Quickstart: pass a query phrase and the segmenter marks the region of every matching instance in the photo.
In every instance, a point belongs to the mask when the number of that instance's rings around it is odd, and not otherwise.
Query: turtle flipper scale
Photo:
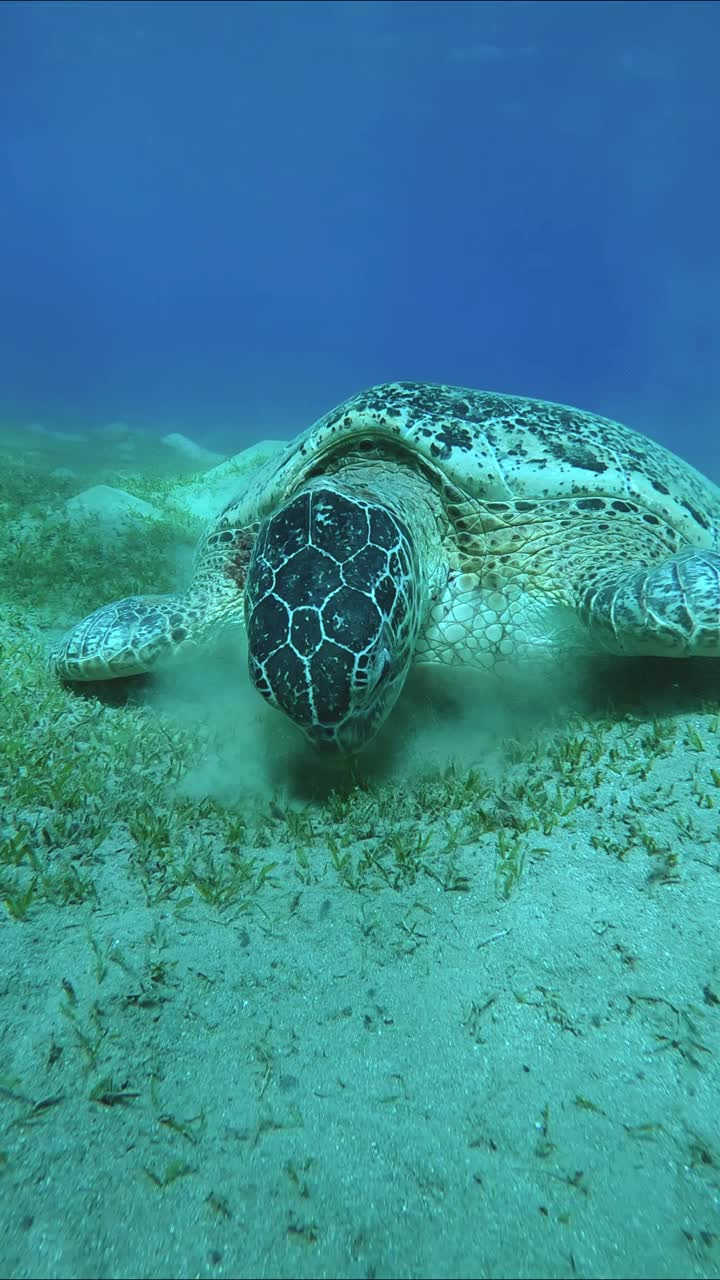
[[[619,653],[634,655],[720,657],[720,552],[689,547],[651,566],[617,566],[606,570],[584,591],[580,611],[603,646]]]
[[[114,679],[145,673],[196,643],[203,628],[197,624],[197,617],[181,597],[170,595],[161,596],[131,596],[98,609],[73,627],[49,655],[49,665],[61,679],[75,682]]]

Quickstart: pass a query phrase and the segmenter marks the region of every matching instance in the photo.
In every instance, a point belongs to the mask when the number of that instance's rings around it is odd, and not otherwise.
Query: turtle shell
[[[568,406],[528,398],[433,384],[400,382],[378,385],[358,394],[327,413],[293,441],[255,476],[244,496],[224,511],[217,525],[248,523],[263,518],[313,476],[332,466],[345,454],[372,450],[375,456],[407,454],[432,477],[482,501],[599,497],[630,501],[667,523],[692,546],[720,549],[720,489],[693,467],[648,437],[609,419]]]

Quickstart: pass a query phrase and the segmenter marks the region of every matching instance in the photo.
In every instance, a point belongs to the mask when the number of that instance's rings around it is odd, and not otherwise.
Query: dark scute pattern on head
[[[324,602],[341,584],[340,566],[328,553],[319,550],[313,546],[306,546],[292,555],[275,572],[274,593],[292,609],[305,605],[311,607],[321,607]]]
[[[263,595],[272,590],[275,582],[275,571],[265,556],[257,556],[255,562],[255,576],[253,585],[255,594],[259,596]]]
[[[356,637],[371,634],[379,634],[381,629],[382,614],[372,598],[360,591],[343,586],[325,605],[321,614],[323,631],[327,637],[352,649]]]
[[[365,547],[350,558],[344,566],[343,573],[344,582],[349,586],[363,590],[369,582],[377,582],[384,573],[387,566],[387,551],[376,545],[372,544]]]
[[[396,629],[400,628],[406,617],[408,609],[408,603],[405,595],[400,593],[396,593],[394,603],[391,609],[390,616],[392,624]]]
[[[305,679],[305,667],[303,661],[290,646],[284,645],[269,656],[264,662],[263,671],[274,698],[277,702],[295,722],[302,726],[310,725],[313,720],[313,708]],[[256,686],[263,693],[263,686],[256,681]]]
[[[375,591],[375,599],[381,611],[389,616],[397,594],[395,583],[392,577],[388,575],[384,575],[380,580]]]
[[[388,557],[388,567],[390,575],[396,579],[405,573],[409,570],[409,563],[407,557],[403,555],[401,550],[393,550]]]
[[[273,519],[271,527],[266,529],[265,536],[268,554],[271,560],[287,557],[305,545],[306,538],[305,531],[309,523],[310,495],[304,492],[296,498]]]
[[[352,685],[351,679],[355,664],[354,655],[346,649],[327,640],[310,660],[310,679],[313,691],[314,717],[317,722],[328,725],[334,724],[345,716],[349,710]]]
[[[303,657],[309,656],[316,650],[322,639],[320,620],[317,610],[309,607],[300,607],[293,611],[290,634],[290,642],[299,655]]]
[[[392,549],[398,545],[398,528],[407,536],[407,530],[399,518],[391,514],[386,510],[376,507],[372,507],[369,512],[369,527],[370,531],[369,538],[372,545],[388,549]]]
[[[246,605],[250,674],[259,691],[317,740],[328,741],[354,717],[361,719],[358,734],[362,738],[362,697],[372,698],[380,676],[386,671],[385,648],[404,626],[408,608],[405,594],[410,588],[412,557],[406,527],[393,513],[363,498],[345,495],[327,486],[318,486],[270,516],[258,534],[247,576]]]
[[[315,494],[312,509],[312,542],[315,547],[329,552],[339,561],[344,561],[367,545],[368,539],[368,516],[365,508],[355,505],[340,512],[336,494],[332,493]]]
[[[290,615],[285,603],[274,594],[269,594],[264,597],[262,616],[256,613],[251,614],[248,625],[248,643],[253,652],[261,663],[281,645],[286,644],[290,631]]]

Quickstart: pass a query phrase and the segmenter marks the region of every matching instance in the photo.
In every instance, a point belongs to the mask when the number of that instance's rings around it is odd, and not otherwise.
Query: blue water
[[[6,2],[0,5],[0,410],[6,418],[102,423],[111,420],[192,431],[198,439],[234,433],[228,448],[264,434],[289,435],[337,401],[368,384],[398,378],[453,382],[573,402],[615,416],[650,432],[720,479],[717,414],[720,403],[720,189],[718,153],[720,5],[709,3],[521,3],[305,2]]]

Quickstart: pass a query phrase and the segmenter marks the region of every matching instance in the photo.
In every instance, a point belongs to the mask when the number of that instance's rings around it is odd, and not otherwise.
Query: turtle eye
[[[387,647],[383,645],[381,649],[361,662],[355,674],[354,681],[356,689],[372,693],[379,688],[391,670],[392,664],[392,657]]]
[[[377,654],[371,667],[368,673],[368,686],[375,691],[384,681],[390,672],[392,667],[392,655],[387,647],[383,646],[379,653]]]
[[[390,653],[387,649],[383,649],[380,671],[377,680],[378,684],[382,682],[390,672],[392,667],[392,658]]]

